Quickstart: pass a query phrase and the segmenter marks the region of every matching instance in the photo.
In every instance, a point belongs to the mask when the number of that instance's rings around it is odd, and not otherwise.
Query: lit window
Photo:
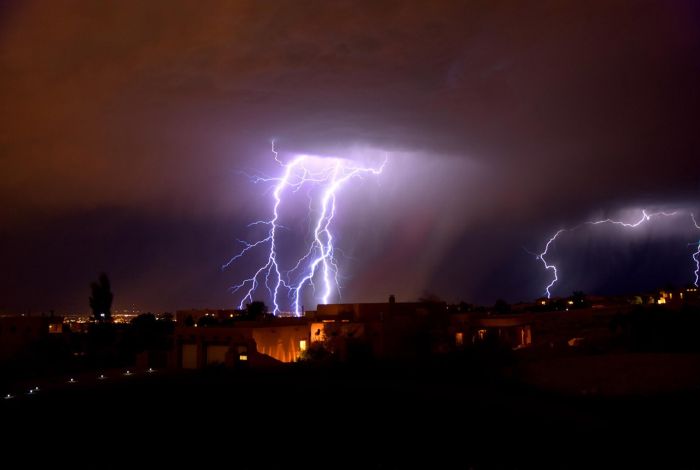
[[[462,346],[463,344],[463,333],[461,332],[459,332],[455,334],[455,341],[457,346]]]
[[[657,303],[660,304],[664,304],[666,303],[666,299],[662,297],[658,299]]]
[[[485,329],[479,329],[477,333],[478,335],[479,340],[484,340],[486,336],[487,332],[487,330]]]
[[[243,354],[239,355],[239,360],[242,361],[246,361],[248,360],[248,356]]]
[[[307,348],[307,341],[305,340],[300,340],[299,343],[299,347],[300,351],[305,351]]]

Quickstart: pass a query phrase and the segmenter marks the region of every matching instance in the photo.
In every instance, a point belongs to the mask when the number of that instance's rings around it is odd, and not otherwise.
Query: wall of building
[[[492,316],[481,313],[459,313],[451,315],[450,334],[453,340],[453,345],[459,349],[471,345],[491,343],[516,349],[527,347],[531,345],[533,340],[533,328],[534,316],[530,314],[523,314]]]
[[[8,360],[21,353],[37,342],[45,338],[49,335],[49,328],[51,321],[50,317],[30,316],[8,316],[4,317],[0,317],[0,361]]]
[[[301,325],[284,326],[261,328],[253,328],[252,333],[258,352],[269,356],[283,362],[293,362],[298,359],[302,351],[301,349],[302,343],[308,345],[310,341],[309,326],[305,324]]]
[[[297,361],[302,351],[310,343],[309,326],[304,319],[280,319],[261,322],[239,322],[231,326],[197,327],[178,326],[175,331],[174,351],[171,360],[171,365],[176,368],[195,369],[219,363],[234,367],[242,363],[251,364],[268,363],[273,360],[281,362]]]

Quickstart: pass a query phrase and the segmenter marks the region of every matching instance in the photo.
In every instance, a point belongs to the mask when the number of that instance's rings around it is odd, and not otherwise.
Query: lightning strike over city
[[[145,452],[160,468],[188,462],[194,469],[220,459],[229,466],[288,467],[411,467],[424,460],[437,468],[699,468],[695,434],[700,418],[700,139],[700,0],[434,1],[361,0],[109,1],[0,0],[0,414],[4,430],[2,468],[31,466],[38,448],[53,460],[82,444],[69,465],[89,466],[106,456],[104,442],[128,442],[130,452],[109,452],[127,459]]]
[[[642,209],[640,218],[633,222],[627,222],[608,218],[604,219],[587,221],[573,227],[560,229],[551,236],[546,243],[544,249],[540,254],[536,255],[536,259],[542,262],[545,269],[552,272],[553,277],[549,283],[545,288],[545,296],[550,299],[552,294],[551,290],[559,280],[559,271],[556,265],[547,261],[546,256],[550,253],[550,249],[559,236],[565,233],[572,232],[587,226],[593,226],[607,224],[614,225],[630,229],[634,229],[658,217],[669,217],[688,214],[696,228],[700,229],[693,214],[678,210],[667,212],[662,211],[650,213]],[[695,285],[698,286],[698,274],[700,270],[700,242],[698,242],[698,249],[692,256],[696,266],[695,275]]]
[[[338,261],[336,255],[335,238],[332,231],[332,223],[337,214],[337,200],[340,190],[351,180],[368,176],[381,174],[387,162],[386,154],[381,163],[375,166],[365,166],[345,158],[298,155],[287,162],[282,161],[273,141],[271,150],[275,160],[282,169],[282,175],[277,177],[255,176],[250,179],[255,183],[273,183],[271,217],[252,222],[248,227],[261,225],[267,228],[265,236],[251,242],[238,240],[244,247],[221,268],[226,270],[235,262],[257,248],[266,250],[264,260],[251,275],[232,287],[231,292],[244,292],[239,304],[239,309],[243,309],[263,287],[272,303],[274,315],[289,314],[296,316],[303,314],[302,297],[308,288],[319,303],[328,304],[333,295],[340,297],[341,286]],[[289,198],[303,188],[307,189],[308,203],[306,210],[312,226],[311,235],[307,239],[307,248],[291,267],[285,270],[280,260],[282,251],[278,242],[281,232],[288,229],[279,222]]]

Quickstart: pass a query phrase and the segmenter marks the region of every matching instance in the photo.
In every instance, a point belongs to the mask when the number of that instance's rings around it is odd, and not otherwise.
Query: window
[[[307,347],[307,341],[305,340],[300,340],[299,343],[299,348],[301,352],[306,351]]]
[[[184,369],[196,369],[198,364],[197,348],[197,344],[183,344],[181,348],[181,352],[182,358],[181,367]]]
[[[229,347],[225,345],[208,345],[206,351],[206,364],[213,364],[218,363],[225,364],[226,353],[228,352]]]
[[[461,332],[457,332],[455,335],[455,342],[457,346],[462,346],[463,344],[463,333]]]

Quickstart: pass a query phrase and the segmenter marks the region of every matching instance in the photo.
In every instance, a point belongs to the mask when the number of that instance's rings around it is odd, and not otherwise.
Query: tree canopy
[[[111,321],[111,308],[114,296],[111,290],[111,285],[108,277],[106,273],[101,273],[97,281],[91,283],[91,295],[89,299],[89,303],[95,320],[102,322]]]
[[[266,316],[268,312],[268,308],[263,301],[254,301],[246,305],[246,319],[253,320],[261,320]]]

